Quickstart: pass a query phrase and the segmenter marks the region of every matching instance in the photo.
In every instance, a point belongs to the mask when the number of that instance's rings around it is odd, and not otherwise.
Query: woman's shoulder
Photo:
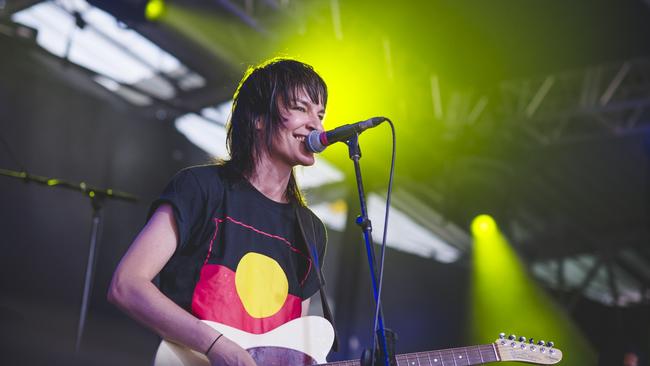
[[[203,190],[210,191],[217,190],[222,191],[226,177],[223,166],[219,164],[205,164],[203,165],[198,165],[187,167],[178,172],[178,176],[185,176],[195,181],[198,186]]]
[[[212,178],[216,176],[220,176],[220,171],[223,170],[223,166],[218,164],[205,164],[201,165],[190,166],[182,169],[181,172],[187,174],[191,174],[198,178]]]

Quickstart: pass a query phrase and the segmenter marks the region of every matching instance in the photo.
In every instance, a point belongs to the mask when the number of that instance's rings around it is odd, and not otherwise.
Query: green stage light
[[[526,263],[522,261],[492,218],[486,215],[479,215],[472,223],[472,231],[474,236],[470,311],[471,317],[470,337],[472,342],[478,343],[494,340],[500,332],[550,341],[554,341],[556,347],[562,350],[564,357],[560,364],[570,366],[596,365],[596,354],[567,312],[550,298],[539,286],[529,274]],[[510,365],[525,365],[522,363],[513,363]]]
[[[489,215],[483,214],[474,218],[472,222],[471,227],[473,235],[477,237],[482,236],[480,237],[496,234],[497,230],[497,226],[495,220]]]
[[[164,14],[166,10],[166,6],[164,0],[151,0],[147,2],[145,9],[145,18],[150,21],[155,21],[161,18],[163,14]]]

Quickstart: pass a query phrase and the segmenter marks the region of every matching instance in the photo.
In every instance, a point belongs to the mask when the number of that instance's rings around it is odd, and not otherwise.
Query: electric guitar
[[[327,363],[326,358],[334,339],[334,332],[330,323],[325,318],[314,316],[308,316],[295,319],[264,334],[251,334],[219,323],[203,321],[247,350],[259,366],[328,365],[352,366],[359,365],[359,360]],[[517,361],[546,365],[557,364],[562,358],[562,351],[546,344],[529,344],[524,340],[506,339],[503,334],[491,344],[398,355],[396,359],[399,366],[465,366],[504,361]],[[203,354],[163,339],[158,349],[153,366],[209,366],[208,360]]]

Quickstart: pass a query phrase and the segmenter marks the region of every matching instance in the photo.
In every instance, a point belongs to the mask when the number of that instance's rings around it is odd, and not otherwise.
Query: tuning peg
[[[554,346],[554,342],[550,341],[546,343],[546,346],[550,348],[552,348]]]
[[[526,341],[526,337],[524,336],[520,336],[519,338],[519,342],[524,342]]]
[[[541,340],[536,343],[540,346],[544,346],[545,344],[546,343],[542,340]]]
[[[530,344],[534,344],[534,338],[530,337],[532,338],[529,338],[529,342]]]
[[[499,339],[505,339],[505,333],[501,332],[500,334],[499,332]]]
[[[516,335],[512,334],[507,338],[510,340],[514,340],[516,339]]]

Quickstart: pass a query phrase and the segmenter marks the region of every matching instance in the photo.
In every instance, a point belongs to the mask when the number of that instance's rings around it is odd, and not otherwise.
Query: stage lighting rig
[[[124,23],[139,23],[158,20],[164,13],[166,8],[164,0],[88,0],[88,3],[105,11],[111,14]]]

